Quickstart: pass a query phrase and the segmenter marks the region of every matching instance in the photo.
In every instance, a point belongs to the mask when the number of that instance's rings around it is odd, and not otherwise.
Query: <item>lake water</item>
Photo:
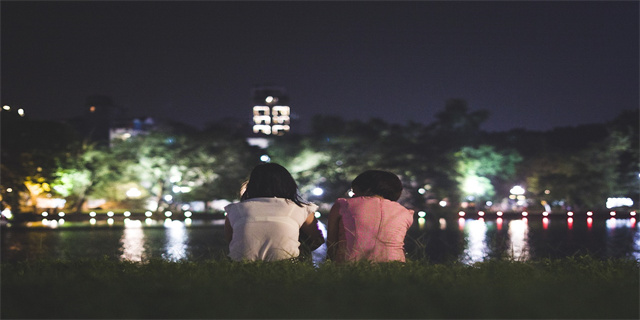
[[[408,234],[405,243],[408,258],[429,260],[435,263],[458,261],[469,264],[495,257],[509,257],[519,260],[554,258],[587,254],[600,258],[626,258],[640,260],[640,227],[635,218],[552,218],[530,217],[526,218],[468,219],[417,219]],[[225,257],[229,249],[224,239],[223,220],[169,220],[161,221],[124,219],[115,221],[69,222],[62,220],[45,220],[27,225],[2,226],[1,232],[1,260],[7,262],[41,259],[109,258],[136,261],[158,258],[172,261],[218,259]],[[323,246],[313,253],[314,262],[322,262],[325,258],[327,248]]]

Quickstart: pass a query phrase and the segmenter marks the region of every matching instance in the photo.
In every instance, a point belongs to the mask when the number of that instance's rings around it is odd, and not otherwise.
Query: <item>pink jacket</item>
[[[404,239],[407,231],[413,222],[413,210],[409,210],[396,202],[377,197],[357,197],[346,199],[338,199],[339,210],[344,230],[344,239],[346,243],[346,261],[368,260],[377,262],[398,261],[405,262],[404,245]]]

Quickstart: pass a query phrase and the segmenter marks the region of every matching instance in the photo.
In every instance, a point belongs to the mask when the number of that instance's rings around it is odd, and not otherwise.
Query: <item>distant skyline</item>
[[[40,1],[1,1],[1,104],[24,109],[31,118],[58,120],[82,114],[86,97],[96,94],[108,96],[130,116],[148,116],[171,119],[198,127],[229,116],[251,122],[251,91],[255,86],[272,85],[287,89],[292,113],[303,126],[315,114],[335,115],[348,119],[380,118],[391,123],[431,123],[449,98],[467,100],[470,111],[485,109],[492,113],[481,129],[489,131],[504,131],[516,128],[547,130],[557,127],[607,122],[626,110],[639,108],[639,1],[495,1],[392,2],[364,1],[346,2],[274,1]]]

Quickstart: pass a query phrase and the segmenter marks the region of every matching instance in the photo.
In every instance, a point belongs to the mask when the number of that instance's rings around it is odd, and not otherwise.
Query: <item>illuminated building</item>
[[[253,89],[252,93],[254,106],[253,107],[253,133],[259,134],[280,136],[290,131],[290,108],[288,105],[288,97],[283,88],[275,87],[259,87]]]

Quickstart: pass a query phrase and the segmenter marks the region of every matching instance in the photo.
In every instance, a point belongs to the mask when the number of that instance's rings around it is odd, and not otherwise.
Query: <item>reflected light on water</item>
[[[459,228],[461,231],[464,230],[465,223],[465,219],[461,217],[461,218],[458,219],[458,222]]]
[[[312,260],[313,264],[317,267],[322,262],[326,259],[327,251],[327,250],[326,242],[316,249],[317,250],[312,251]],[[327,232],[326,225],[320,221],[318,221],[318,227],[322,233],[323,236],[326,240],[327,234]]]
[[[509,229],[508,231],[509,235],[511,250],[511,255],[514,259],[523,261],[528,259],[528,254],[529,250],[528,243],[528,230],[529,228],[526,219],[520,220],[514,220],[510,221],[508,225]]]
[[[471,220],[467,221],[467,225],[465,230],[467,231],[467,247],[464,251],[464,256],[461,261],[466,264],[471,264],[482,261],[484,260],[486,249],[487,251],[486,235],[487,227],[483,219],[478,220]]]
[[[187,255],[187,243],[188,237],[186,231],[186,227],[183,222],[177,220],[171,221],[171,219],[166,219],[164,225],[166,229],[167,242],[163,256],[165,259],[173,261],[185,259]]]
[[[543,229],[546,230],[548,229],[549,225],[549,218],[545,217],[542,220],[543,225]]]
[[[123,260],[138,262],[142,261],[144,253],[144,235],[141,221],[137,220],[129,220],[124,223],[125,228],[122,236],[120,241],[122,245],[123,252],[120,258]]]
[[[500,232],[502,229],[503,223],[503,219],[501,218],[497,218],[496,222],[497,228]]]
[[[572,230],[573,229],[573,225],[574,219],[572,217],[568,217],[570,218],[567,218],[567,225],[569,230]]]
[[[587,226],[589,230],[591,230],[593,226],[593,219],[592,217],[588,217],[587,220]]]
[[[419,218],[418,219],[419,230],[424,230],[426,221],[426,219],[421,217]]]
[[[439,221],[440,230],[446,230],[447,224],[446,219],[442,218],[440,218]]]

